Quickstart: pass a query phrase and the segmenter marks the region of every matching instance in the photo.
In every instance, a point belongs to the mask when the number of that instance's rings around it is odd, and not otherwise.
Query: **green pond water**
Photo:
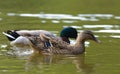
[[[13,0],[0,0],[0,74],[120,74],[120,42],[120,12],[119,14],[120,6],[120,0],[27,0]],[[23,29],[34,30],[47,30],[59,36],[60,31],[67,26],[71,26],[75,28],[80,32],[83,30],[92,30],[98,38],[102,43],[100,44],[94,43],[96,42],[90,41],[86,42],[86,50],[85,54],[75,55],[56,55],[48,56],[37,54],[33,54],[32,55],[30,51],[23,51],[25,50],[19,51],[20,50],[13,51],[12,48],[9,43],[10,43],[7,39],[2,33],[3,31],[10,30],[15,30],[15,29],[19,30]],[[71,38],[71,42],[73,43],[76,41],[72,39]]]

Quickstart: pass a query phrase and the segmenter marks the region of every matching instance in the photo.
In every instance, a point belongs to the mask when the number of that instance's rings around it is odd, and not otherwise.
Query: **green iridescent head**
[[[60,38],[61,37],[73,38],[77,38],[77,30],[75,28],[69,27],[67,27],[63,29],[60,34]]]

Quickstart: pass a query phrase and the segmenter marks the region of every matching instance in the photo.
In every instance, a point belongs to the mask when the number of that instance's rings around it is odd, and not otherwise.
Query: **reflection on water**
[[[99,30],[95,32],[104,33],[120,33],[120,30]]]
[[[57,20],[53,20],[50,22],[55,23],[59,23],[61,22]]]
[[[116,17],[114,18],[119,20],[120,18],[120,16],[114,16]]]
[[[3,18],[0,18],[0,22],[2,19]]]
[[[85,54],[79,55],[80,56],[66,55],[68,56],[64,55],[52,55],[50,56],[46,55],[42,55],[35,53],[36,54],[32,54],[29,58],[29,59],[26,64],[26,70],[28,70],[28,71],[35,68],[41,69],[45,67],[45,66],[49,66],[45,68],[47,68],[47,70],[48,70],[52,68],[58,68],[54,66],[62,64],[66,65],[67,63],[68,65],[67,61],[69,60],[72,62],[69,64],[74,65],[75,69],[76,67],[77,72],[79,72],[85,74],[90,74],[93,70],[94,65],[92,64],[86,64],[85,61]],[[55,71],[57,70],[54,70],[54,73],[57,73]],[[52,66],[49,65],[52,64]]]
[[[109,19],[113,17],[113,15],[111,14],[80,14],[77,16],[88,17],[97,17],[105,19]]]
[[[9,45],[4,44],[0,44],[0,48],[5,48]]]
[[[2,19],[3,18],[0,18],[0,22]],[[0,13],[1,15],[1,11]]]
[[[84,54],[77,56],[74,60],[73,58],[73,63],[76,67],[78,71],[78,72],[82,72],[84,74],[91,74],[89,73],[93,72],[94,64],[86,64],[85,61],[85,54]]]
[[[114,35],[109,37],[116,38],[120,38],[120,34],[119,36]]]
[[[84,28],[102,28],[107,29],[116,28],[120,27],[117,25],[83,25]]]
[[[119,16],[115,16],[111,14],[79,14],[75,16],[76,15],[66,14],[46,14],[42,12],[43,13],[37,14],[24,13],[20,14],[14,13],[9,13],[6,15],[10,16],[14,16],[27,17],[36,17],[42,19],[51,19],[51,22],[54,23],[62,23],[60,22],[65,23],[74,23],[80,21],[100,21],[102,19],[109,19],[107,20],[114,18],[115,19],[119,19]],[[45,23],[48,21],[43,20],[40,22]]]
[[[110,29],[115,28],[115,29],[119,29],[119,25],[105,25],[99,24],[101,25],[89,25],[77,26],[70,26],[77,29],[82,29],[83,28],[88,29],[86,28],[94,29],[98,29],[102,28],[111,32]],[[62,26],[65,27],[69,27],[67,26]],[[117,31],[119,30],[115,30],[113,31]]]
[[[46,19],[50,19],[52,23],[75,23],[79,21],[100,21],[102,19],[107,19],[105,20],[114,19],[120,19],[120,16],[116,16],[112,14],[79,14],[75,15],[67,14],[46,14],[42,12],[40,14],[36,14],[24,13],[20,14],[14,13],[10,13],[6,14],[9,16],[13,16],[28,17],[36,17],[41,19],[45,19],[43,20],[41,20],[41,23],[46,23],[47,21]],[[89,25],[84,24],[86,25],[74,26],[76,25],[70,26],[75,28],[79,30],[77,31],[79,32],[83,31],[78,29],[92,29],[95,33],[110,33],[114,34],[112,33],[116,34],[120,33],[119,27],[120,29],[119,25],[113,24],[114,25],[108,24],[94,24],[96,25],[89,24],[91,25],[87,24]],[[114,35],[104,36],[106,35],[100,37],[106,37],[119,38],[119,36]],[[62,27],[67,27],[69,26],[65,26],[65,25]],[[99,30],[93,30],[95,29],[101,29]],[[99,37],[101,36],[96,36]],[[74,43],[73,41],[72,43]]]
[[[38,53],[33,53],[32,50],[28,49],[20,48],[14,48],[14,50],[12,51],[10,50],[5,52],[9,53],[6,55],[10,54],[8,55],[11,56],[21,59],[26,60],[25,67],[25,71],[29,72],[30,71],[39,71],[41,73],[47,73],[47,72],[51,73],[55,72],[53,73],[58,73],[58,71],[64,69],[63,66],[64,66],[68,67],[64,70],[64,73],[73,72],[85,74],[89,74],[93,72],[94,64],[88,64],[86,63],[85,54],[77,55],[42,55]],[[75,69],[73,70],[70,69]],[[9,71],[8,69],[7,71]]]
[[[61,22],[66,23],[76,23],[78,21],[74,20],[64,20]]]
[[[70,26],[71,27],[78,29],[81,29],[83,27],[79,26]],[[69,27],[69,26],[63,26],[64,28]]]

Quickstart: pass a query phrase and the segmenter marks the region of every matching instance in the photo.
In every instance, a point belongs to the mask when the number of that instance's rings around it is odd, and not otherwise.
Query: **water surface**
[[[6,0],[0,2],[0,61],[0,74],[34,74],[62,74],[60,73],[67,74],[120,74],[120,59],[119,61],[120,53],[119,54],[120,50],[119,44],[120,40],[120,25],[119,21],[120,19],[119,6],[120,1],[118,0],[113,0],[107,1],[109,0],[100,1],[94,0],[90,1],[86,0],[71,0],[67,1],[61,0],[53,0],[49,1],[41,0],[40,1],[36,0],[28,0],[30,1],[18,0],[13,2],[12,0]],[[32,52],[30,48],[21,48],[11,47],[8,40],[7,39],[2,33],[3,31],[14,29],[12,30],[19,29],[23,29],[36,30],[38,29],[47,30],[53,33],[58,37],[60,32],[64,27],[68,27],[69,26],[76,28],[78,32],[80,32],[84,30],[90,30],[94,32],[96,37],[103,43],[99,44],[98,44],[92,41],[88,41],[84,44],[86,44],[86,51],[84,54],[76,55],[56,55],[48,56],[37,54],[33,54],[33,50]],[[72,39],[71,38],[71,43],[74,44],[76,40]]]

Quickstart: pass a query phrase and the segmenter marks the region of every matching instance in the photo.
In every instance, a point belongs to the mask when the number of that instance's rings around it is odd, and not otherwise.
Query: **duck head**
[[[75,28],[69,27],[64,28],[60,33],[60,37],[62,38],[62,40],[68,43],[70,43],[69,38],[73,38],[76,39],[77,37],[77,30]]]
[[[92,40],[98,43],[100,43],[100,42],[94,35],[92,31],[86,30],[82,32],[81,32],[78,37],[80,37],[77,39],[83,42],[85,42],[87,40]]]

